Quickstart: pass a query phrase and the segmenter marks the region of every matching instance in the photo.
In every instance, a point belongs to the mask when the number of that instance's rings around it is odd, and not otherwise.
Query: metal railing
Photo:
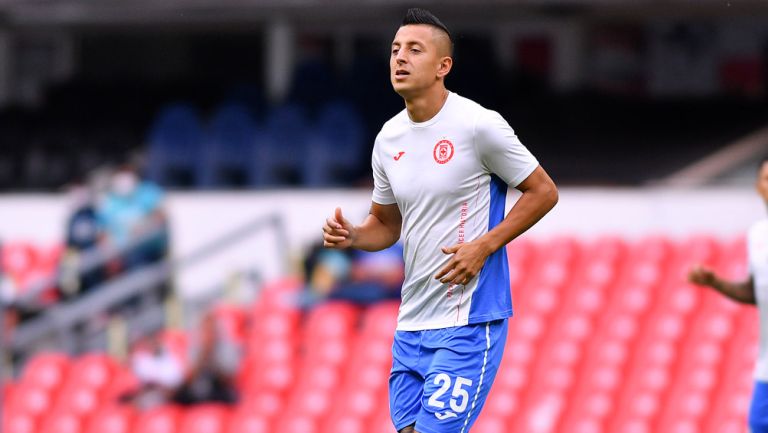
[[[54,305],[44,310],[36,317],[20,324],[2,344],[1,349],[10,349],[12,354],[24,356],[42,343],[54,342],[59,350],[75,353],[85,345],[78,340],[78,327],[95,316],[113,311],[130,300],[154,293],[161,284],[168,281],[175,272],[199,263],[265,229],[275,230],[280,261],[287,269],[289,262],[286,230],[281,215],[274,214],[259,217],[230,231],[181,258],[164,260],[120,276],[91,289],[81,297]],[[143,307],[129,327],[134,335],[145,335],[163,326],[162,308],[156,302]],[[119,255],[123,249],[105,253],[89,252],[85,255],[78,269],[80,275],[103,265]],[[62,281],[60,275],[31,289],[20,302],[30,302],[45,288]]]

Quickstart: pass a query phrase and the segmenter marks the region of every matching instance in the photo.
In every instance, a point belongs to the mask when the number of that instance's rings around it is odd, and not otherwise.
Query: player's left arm
[[[558,200],[558,191],[554,182],[542,167],[538,166],[529,176],[516,187],[522,194],[505,218],[498,225],[481,237],[473,241],[442,248],[444,254],[453,254],[448,264],[434,276],[443,283],[450,283],[458,285],[467,284],[473,278],[478,275],[488,256],[504,246],[523,233],[535,224],[554,207]]]

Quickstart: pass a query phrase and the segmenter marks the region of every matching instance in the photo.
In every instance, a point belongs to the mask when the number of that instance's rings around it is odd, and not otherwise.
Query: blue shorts
[[[749,422],[750,433],[768,433],[768,382],[755,381],[752,401],[750,406],[748,422]]]
[[[506,340],[508,326],[507,318],[486,323],[422,331],[396,331],[393,346],[393,365],[389,380],[390,410],[392,421],[397,431],[415,423],[415,430],[420,433],[464,433],[469,431],[483,406],[500,364]]]

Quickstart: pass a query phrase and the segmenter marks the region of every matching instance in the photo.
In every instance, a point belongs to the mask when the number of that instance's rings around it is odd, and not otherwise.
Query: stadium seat
[[[68,372],[65,386],[70,384],[74,387],[88,387],[97,390],[102,390],[109,384],[117,367],[116,361],[105,354],[92,353],[80,357],[74,360]]]
[[[237,344],[241,344],[245,342],[248,322],[248,318],[246,310],[238,306],[227,304],[220,304],[213,308],[212,313],[219,327],[223,330],[225,337]]]
[[[185,433],[225,433],[226,426],[228,421],[231,409],[227,407],[216,405],[200,405],[188,409],[182,414],[180,427],[178,431]]]
[[[274,431],[271,427],[271,418],[263,415],[252,412],[245,407],[242,407],[231,415],[225,431],[227,433],[271,433]]]
[[[295,382],[296,368],[291,362],[284,360],[277,360],[267,363],[259,359],[255,359],[257,360],[244,362],[242,368],[244,377],[242,387],[244,393],[251,394],[261,391],[273,391],[281,393],[289,389],[291,385]]]
[[[8,410],[15,414],[24,415],[39,416],[50,411],[53,406],[53,397],[48,390],[38,385],[25,384],[16,388],[12,395],[12,399],[8,405]]]
[[[181,413],[179,408],[171,406],[164,406],[155,408],[142,413],[137,417],[134,433],[182,433],[178,430]]]
[[[363,315],[362,333],[371,338],[382,338],[390,341],[393,337],[397,322],[397,316],[399,308],[399,302],[395,301],[386,301],[369,307]]]
[[[86,417],[95,411],[102,403],[101,393],[98,392],[97,388],[86,385],[80,385],[70,382],[58,394],[54,406],[57,411],[74,414],[81,417]]]
[[[352,174],[357,172],[364,157],[363,153],[366,148],[363,142],[364,133],[362,120],[352,105],[341,101],[335,101],[327,104],[322,108],[315,125],[310,134],[307,149],[307,153],[302,170],[304,185],[314,187],[326,187],[335,184],[339,184]]]
[[[209,125],[205,136],[199,170],[198,185],[205,188],[236,186],[232,179],[238,176],[243,177],[239,181],[246,185],[251,185],[255,183],[255,175],[252,171],[259,131],[248,108],[238,104],[227,104],[217,108]]]
[[[506,433],[508,429],[506,424],[504,418],[492,416],[482,413],[481,413],[475,424],[471,429],[472,433]]]
[[[285,406],[285,402],[282,393],[276,391],[262,390],[256,389],[249,393],[244,393],[241,397],[239,408],[245,410],[252,415],[261,417],[268,420],[274,418],[277,414],[281,413]]]
[[[91,416],[86,433],[132,433],[133,423],[136,416],[134,409],[127,405],[121,406],[114,405],[106,407],[97,411]]]
[[[273,109],[266,118],[265,133],[258,139],[254,169],[256,173],[254,186],[272,187],[294,183],[295,184],[301,181],[301,169],[305,160],[308,156],[306,147],[309,133],[305,112],[301,106],[289,104]]]
[[[37,250],[32,244],[25,242],[8,242],[2,244],[2,248],[0,248],[0,268],[5,273],[12,276],[20,275],[25,273],[36,265],[37,261]]]
[[[342,413],[328,416],[323,418],[319,431],[321,433],[334,433],[338,432],[353,433],[368,433],[369,430],[363,418],[354,415]]]
[[[44,415],[42,420],[40,430],[46,433],[81,433],[82,429],[82,424],[80,418],[76,415],[63,412],[55,412]]]
[[[37,433],[37,419],[35,416],[27,414],[21,414],[4,408],[2,422],[2,431],[5,433]]]
[[[66,355],[57,353],[44,353],[33,356],[25,367],[21,377],[21,383],[39,386],[50,391],[54,391],[60,387],[64,382],[70,364],[70,360]]]
[[[294,415],[286,414],[286,415],[278,417],[274,425],[276,426],[274,432],[287,433],[320,433],[318,423],[316,418],[303,414],[298,414]]]
[[[197,168],[201,157],[201,147],[203,139],[203,131],[195,108],[185,104],[173,104],[164,108],[157,116],[150,130],[148,138],[147,160],[148,164],[147,172],[150,179],[162,185],[171,185],[176,186],[180,183],[178,178],[190,175],[192,183],[196,183]]]
[[[306,339],[325,341],[329,339],[348,339],[357,324],[359,312],[357,307],[349,303],[338,301],[324,303],[314,307],[308,314],[304,327],[304,334]]]

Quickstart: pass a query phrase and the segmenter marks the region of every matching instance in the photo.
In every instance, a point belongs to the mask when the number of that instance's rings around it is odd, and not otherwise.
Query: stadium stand
[[[722,432],[743,433],[751,386],[751,375],[758,330],[755,310],[728,302],[713,293],[687,285],[683,272],[693,262],[707,263],[730,277],[744,275],[744,239],[724,240],[702,235],[680,241],[654,235],[633,241],[609,236],[587,242],[564,236],[542,241],[518,239],[508,249],[516,318],[512,319],[504,358],[489,399],[472,433]],[[203,405],[187,408],[164,406],[141,413],[115,403],[114,396],[131,384],[131,373],[115,359],[99,353],[74,356],[58,353],[38,354],[26,364],[20,377],[5,390],[10,399],[3,415],[3,431],[14,433],[68,432],[147,433],[260,433],[279,431],[298,433],[355,432],[390,432],[386,383],[391,360],[391,345],[398,307],[397,302],[386,302],[363,308],[340,302],[330,302],[303,313],[286,301],[301,288],[298,278],[267,283],[260,296],[251,306],[217,306],[212,311],[230,336],[245,345],[246,353],[237,381],[241,399],[236,406]],[[180,356],[186,356],[186,333],[169,329],[162,338]]]

